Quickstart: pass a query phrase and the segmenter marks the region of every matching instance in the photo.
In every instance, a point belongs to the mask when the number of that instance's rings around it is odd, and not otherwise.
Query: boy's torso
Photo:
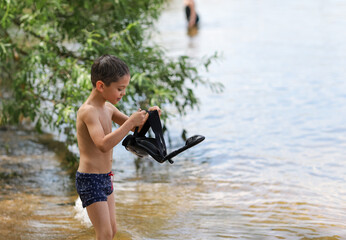
[[[87,103],[84,103],[78,111],[77,116],[77,135],[78,145],[80,153],[80,159],[78,171],[86,173],[106,173],[110,171],[112,166],[112,159],[113,149],[105,153],[100,151],[96,146],[91,138],[87,127],[84,121],[83,116],[86,114],[78,114],[82,111],[92,111],[92,114],[97,114],[105,135],[111,133],[112,129],[112,109],[105,104],[103,108],[99,108],[95,107],[90,108]]]

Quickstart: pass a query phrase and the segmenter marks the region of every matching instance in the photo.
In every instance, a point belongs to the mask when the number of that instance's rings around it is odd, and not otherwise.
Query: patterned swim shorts
[[[113,192],[113,184],[111,178],[114,174],[112,172],[104,174],[82,173],[77,171],[76,176],[76,188],[82,202],[83,208],[87,207],[93,203],[101,201],[107,201],[107,197]]]

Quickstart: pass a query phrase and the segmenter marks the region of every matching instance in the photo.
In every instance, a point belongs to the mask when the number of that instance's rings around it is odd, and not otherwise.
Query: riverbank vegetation
[[[163,108],[168,105],[181,115],[185,114],[187,110],[198,106],[198,100],[193,90],[197,85],[206,85],[215,90],[220,90],[221,86],[215,83],[211,84],[202,77],[197,70],[198,65],[189,56],[181,56],[177,58],[169,58],[161,46],[150,40],[154,23],[167,3],[167,0],[77,0],[73,1],[61,0],[5,0],[0,3],[0,84],[1,109],[0,125],[16,125],[28,121],[39,131],[46,130],[57,131],[66,135],[66,145],[76,144],[75,130],[76,111],[88,95],[92,87],[90,81],[90,68],[94,59],[105,53],[115,55],[122,59],[129,65],[132,77],[131,83],[124,101],[116,107],[128,114],[140,107],[145,110],[151,105],[158,105]],[[210,63],[217,56],[211,56],[200,62],[207,69]],[[170,117],[167,111],[164,119]]]

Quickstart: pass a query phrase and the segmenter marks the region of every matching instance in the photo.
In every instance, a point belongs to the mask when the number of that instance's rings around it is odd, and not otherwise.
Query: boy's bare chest
[[[100,115],[99,114],[99,118],[100,122],[105,134],[107,134],[111,132],[112,130],[112,118],[111,114],[107,111],[102,111]]]

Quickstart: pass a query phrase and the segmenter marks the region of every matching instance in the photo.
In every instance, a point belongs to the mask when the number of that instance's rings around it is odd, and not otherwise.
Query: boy
[[[97,59],[92,66],[91,71],[91,79],[93,88],[87,100],[80,108],[77,113],[77,138],[80,155],[79,167],[76,174],[76,185],[77,191],[93,225],[96,233],[96,239],[113,239],[116,232],[115,203],[111,175],[113,147],[117,145],[127,134],[137,126],[141,127],[149,117],[145,110],[134,113],[129,117],[119,111],[114,105],[118,103],[125,94],[126,88],[130,81],[130,74],[127,65],[122,61],[114,56],[104,55]],[[112,121],[120,125],[120,127],[112,132]],[[156,110],[160,111],[159,107],[152,107],[148,110]]]

